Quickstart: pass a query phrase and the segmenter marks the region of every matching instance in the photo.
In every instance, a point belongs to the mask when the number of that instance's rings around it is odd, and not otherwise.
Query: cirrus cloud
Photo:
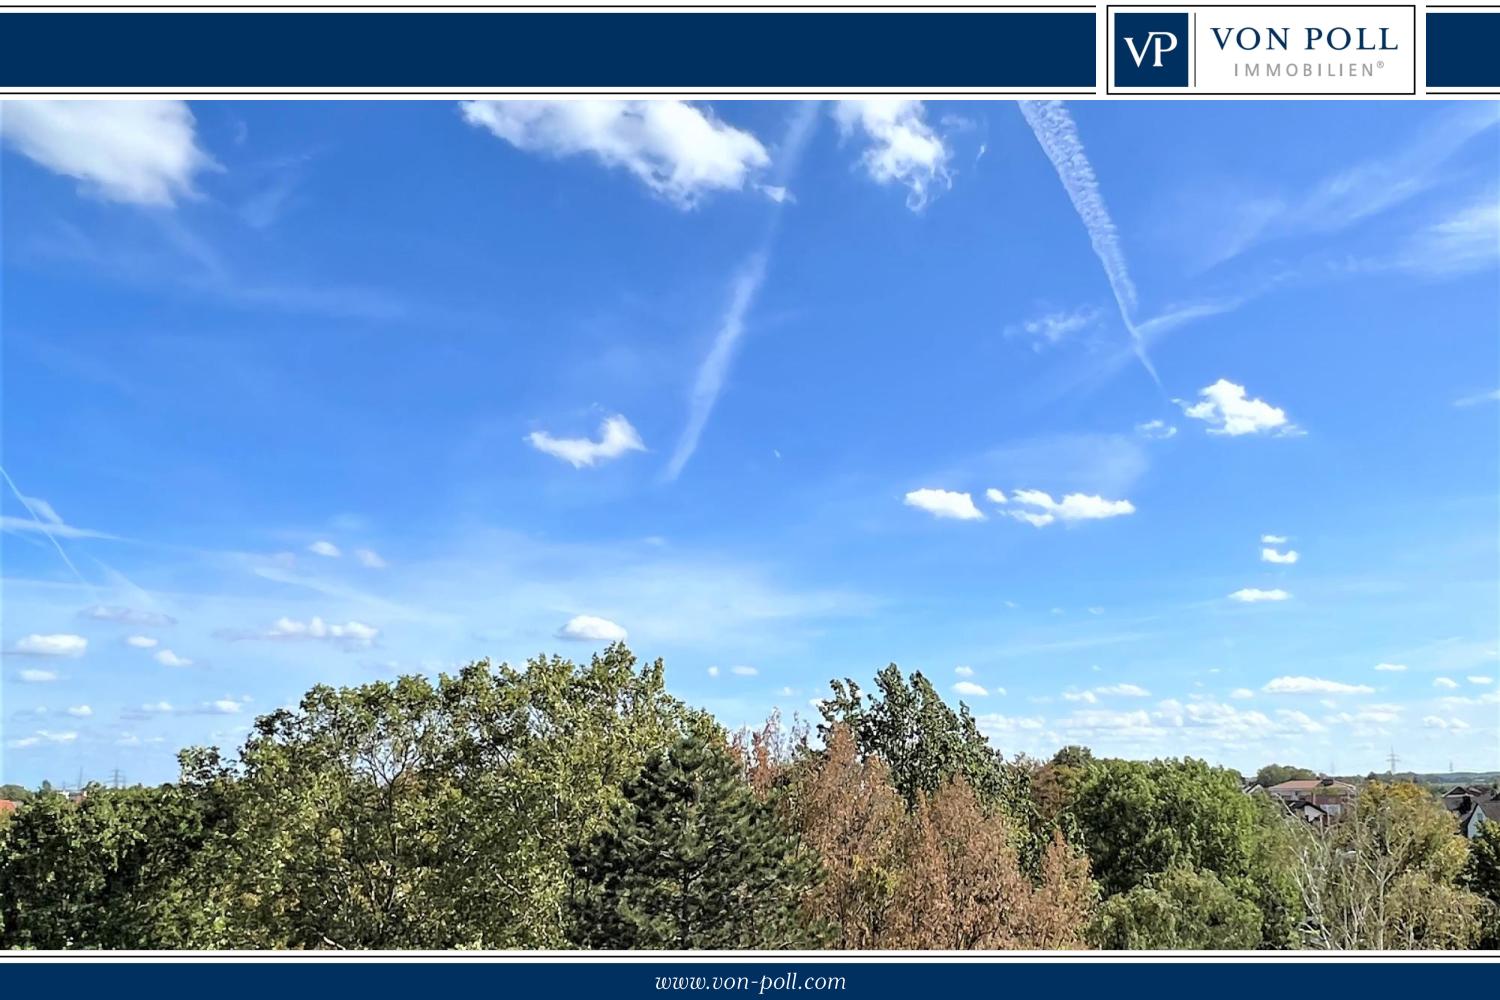
[[[614,415],[601,422],[598,441],[582,438],[556,438],[544,431],[531,432],[525,439],[537,450],[567,462],[576,468],[590,467],[601,461],[617,458],[631,451],[645,451],[645,445],[635,429],[623,415]]]

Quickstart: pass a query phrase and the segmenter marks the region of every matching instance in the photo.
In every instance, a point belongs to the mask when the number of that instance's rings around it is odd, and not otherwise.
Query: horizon
[[[134,783],[171,781],[182,746],[239,747],[253,717],[296,702],[315,683],[347,686],[553,653],[581,662],[613,640],[665,665],[669,691],[735,730],[781,710],[812,719],[833,678],[869,684],[887,662],[924,673],[952,704],[966,703],[998,750],[1044,758],[1073,743],[1114,758],[1195,757],[1249,774],[1276,761],[1335,775],[1438,772],[1500,770],[1500,105],[1474,103],[860,102],[160,102],[7,102],[0,111],[4,496],[0,503],[0,781],[31,786],[119,769]]]

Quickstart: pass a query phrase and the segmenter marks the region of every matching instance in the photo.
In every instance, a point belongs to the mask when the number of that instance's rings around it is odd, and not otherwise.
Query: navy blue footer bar
[[[62,974],[69,991],[134,994],[137,990],[166,998],[211,996],[225,1000],[259,1000],[270,992],[287,1000],[356,992],[371,999],[462,992],[475,996],[606,996],[614,1000],[682,995],[752,998],[822,997],[899,998],[942,996],[1053,996],[1063,993],[1126,995],[1211,993],[1218,1000],[1263,1000],[1269,983],[1307,974],[1306,967],[1270,962],[1143,962],[979,961],[943,962],[917,956],[888,962],[812,961],[796,958],[709,963],[472,960],[440,963],[267,961],[250,963],[236,961],[167,963],[72,962],[66,969],[44,962],[9,963],[3,976],[8,996],[39,996],[56,989]],[[1336,977],[1342,989],[1377,996],[1416,995],[1431,983],[1435,970],[1424,963],[1401,964],[1344,960],[1324,954],[1319,975]]]
[[[952,89],[963,90],[1092,88],[1095,84],[1096,13],[1090,8],[1041,11],[861,12],[442,13],[218,13],[0,14],[0,88],[282,89],[379,88],[448,89],[569,88],[722,90],[727,89]]]

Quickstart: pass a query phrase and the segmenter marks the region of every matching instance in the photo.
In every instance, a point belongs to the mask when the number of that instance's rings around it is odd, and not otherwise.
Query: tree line
[[[666,692],[661,661],[643,664],[618,643],[584,664],[543,656],[519,668],[482,660],[434,682],[414,676],[347,689],[312,688],[297,707],[262,715],[234,759],[208,747],[183,750],[179,780],[155,788],[90,786],[80,798],[31,794],[0,828],[0,945],[11,948],[488,949],[574,948],[701,949],[1457,948],[1500,944],[1500,824],[1487,824],[1471,845],[1429,793],[1414,785],[1367,783],[1342,821],[1323,829],[1293,819],[1268,796],[1244,794],[1238,773],[1191,759],[1136,761],[1095,758],[1086,748],[1066,747],[1047,762],[1001,755],[985,738],[967,707],[951,708],[924,676],[887,666],[867,693],[851,680],[834,681],[816,728],[774,717],[756,732],[734,734]]]

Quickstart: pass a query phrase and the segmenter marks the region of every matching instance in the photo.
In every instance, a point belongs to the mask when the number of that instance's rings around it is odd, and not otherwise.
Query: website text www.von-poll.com
[[[846,989],[846,976],[804,976],[795,970],[780,975],[742,976],[658,976],[655,981],[657,990],[746,992],[754,990],[758,996],[776,992],[829,990],[842,991]]]

